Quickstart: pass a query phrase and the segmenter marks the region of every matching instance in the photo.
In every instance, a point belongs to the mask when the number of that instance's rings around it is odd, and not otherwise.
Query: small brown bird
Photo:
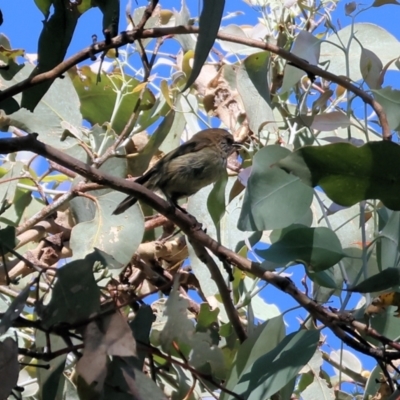
[[[211,128],[199,132],[186,142],[174,150],[170,152],[153,166],[149,171],[134,181],[152,190],[160,190],[171,204],[177,206],[178,199],[192,195],[204,187],[215,182],[219,179],[226,169],[227,163],[227,159],[236,149],[240,148],[240,144],[234,142],[233,136],[225,130],[216,128]],[[136,203],[137,199],[133,196],[129,196],[119,204],[112,214],[116,215],[120,214]]]

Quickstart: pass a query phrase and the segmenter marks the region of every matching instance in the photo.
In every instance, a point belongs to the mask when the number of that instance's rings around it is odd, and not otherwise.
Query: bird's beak
[[[238,150],[240,150],[243,146],[242,144],[238,142],[234,142],[233,145],[234,148]]]

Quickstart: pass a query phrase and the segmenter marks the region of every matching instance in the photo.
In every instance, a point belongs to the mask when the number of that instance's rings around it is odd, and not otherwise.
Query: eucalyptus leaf
[[[286,385],[290,380],[296,376],[301,369],[311,358],[317,349],[319,338],[319,331],[315,330],[308,331],[303,330],[288,335],[271,351],[262,355],[253,363],[244,369],[240,376],[237,384],[233,389],[234,392],[249,400],[256,400],[262,398],[268,398]]]
[[[307,146],[299,149],[285,158],[278,161],[276,165],[297,176],[305,183],[312,186],[321,186],[330,199],[343,206],[351,206],[362,200],[379,199],[388,207],[394,210],[400,210],[400,146],[392,142],[386,141],[370,142],[360,147],[347,143],[336,143],[323,146]]]
[[[184,91],[194,83],[200,73],[201,70],[215,41],[220,26],[225,4],[225,0],[215,0],[211,1],[207,1],[203,2],[203,6],[199,20],[199,35],[196,43],[193,67],[189,78],[183,90]]]
[[[237,89],[242,99],[249,123],[250,128],[257,136],[264,128],[269,132],[276,132],[277,128],[274,115],[272,111],[272,107],[271,96],[269,90],[269,83],[267,78],[270,60],[270,54],[267,52],[260,52],[251,55],[246,58],[239,68],[237,74]]]
[[[354,292],[367,293],[382,291],[390,288],[395,287],[400,285],[400,270],[397,268],[387,268],[377,274],[370,277],[356,285],[347,290]]]
[[[293,223],[298,222],[304,215],[309,208],[313,197],[313,193],[311,189],[302,183],[299,179],[292,175],[287,174],[275,165],[279,160],[283,159],[290,154],[289,150],[277,145],[274,145],[265,147],[256,153],[254,158],[250,177],[248,181],[242,208],[238,224],[239,229],[245,231],[259,231],[286,227]]]
[[[56,273],[56,281],[53,288],[52,295],[49,303],[45,305],[40,301],[36,306],[36,310],[42,321],[42,326],[46,328],[64,323],[72,324],[86,320],[92,314],[99,311],[100,307],[100,291],[94,279],[93,272],[93,265],[91,261],[87,259],[79,259],[71,262],[58,269]]]
[[[314,272],[321,271],[329,268],[337,263],[346,255],[343,251],[339,240],[333,231],[324,227],[313,228],[303,227],[298,227],[285,233],[278,241],[274,243],[266,250],[256,250],[256,253],[267,260],[284,265],[290,262],[301,262],[305,264],[309,270]]]
[[[74,226],[71,233],[70,245],[73,252],[73,259],[83,258],[97,248],[112,256],[117,261],[122,264],[126,264],[130,259],[142,240],[144,231],[144,218],[138,203],[131,207],[123,214],[115,216],[111,213],[116,207],[127,195],[117,192],[111,192],[97,197],[96,202],[88,201],[81,205],[78,210],[81,214],[86,215],[89,219]]]

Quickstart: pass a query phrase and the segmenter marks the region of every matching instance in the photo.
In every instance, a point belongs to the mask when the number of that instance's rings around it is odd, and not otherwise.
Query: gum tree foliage
[[[121,4],[117,0],[105,1],[34,0],[45,18],[35,61],[29,60],[22,49],[15,49],[5,32],[1,36],[1,178],[0,237],[2,266],[0,272],[0,398],[63,399],[260,399],[395,398],[396,366],[400,320],[391,306],[398,306],[400,244],[400,149],[395,141],[400,124],[399,91],[385,84],[387,70],[398,71],[400,44],[384,27],[362,22],[363,10],[355,3],[346,4],[347,20],[344,27],[334,25],[336,2],[245,0],[237,11],[222,0],[205,1],[192,16],[184,0],[168,8],[154,0],[128,11],[128,23],[119,20]],[[110,214],[130,189],[117,185],[119,177],[139,176],[163,155],[200,130],[210,126],[227,128],[244,147],[229,160],[228,176],[182,202],[207,232],[187,223],[187,215],[174,211],[145,191],[140,202],[119,217]],[[80,16],[98,6],[103,16],[104,40],[63,63]],[[237,25],[234,11],[253,15],[253,25]],[[360,353],[376,359],[373,371],[363,371]],[[38,153],[48,169],[40,176],[35,169]],[[39,133],[31,147],[22,145],[25,134]],[[291,52],[293,59],[283,53],[263,50],[265,44]],[[286,274],[301,271],[303,282],[291,282]],[[104,181],[89,174],[89,167],[101,177],[111,174],[114,179]],[[376,0],[370,7],[381,7],[394,2]],[[128,32],[138,28],[134,42]],[[294,310],[285,299],[297,300]]]

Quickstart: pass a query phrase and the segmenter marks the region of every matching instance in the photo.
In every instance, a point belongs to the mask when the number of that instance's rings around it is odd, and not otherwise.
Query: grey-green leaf
[[[252,400],[267,399],[286,385],[290,380],[296,376],[301,369],[311,358],[317,349],[319,338],[319,331],[315,330],[310,331],[302,330],[285,337],[274,349],[258,358],[255,362],[245,368],[240,377],[238,383],[232,390],[247,400]]]
[[[279,240],[271,245],[268,249],[256,251],[259,255],[267,260],[284,265],[295,261],[304,263],[311,271],[322,271],[329,268],[339,262],[345,255],[339,240],[333,231],[324,227],[312,228],[300,226],[294,229],[285,232]]]
[[[310,207],[313,197],[313,192],[311,188],[301,182],[299,178],[288,174],[274,166],[276,162],[290,154],[290,151],[277,145],[265,147],[258,152],[254,158],[250,177],[248,181],[240,217],[238,223],[238,229],[245,231],[258,231],[283,228],[299,221],[304,215]]]
[[[199,34],[195,49],[195,53],[193,66],[191,74],[183,90],[184,91],[194,83],[198,76],[208,56],[209,52],[214,44],[220,26],[225,4],[225,0],[214,0],[212,1],[204,1],[202,10],[199,21]]]

